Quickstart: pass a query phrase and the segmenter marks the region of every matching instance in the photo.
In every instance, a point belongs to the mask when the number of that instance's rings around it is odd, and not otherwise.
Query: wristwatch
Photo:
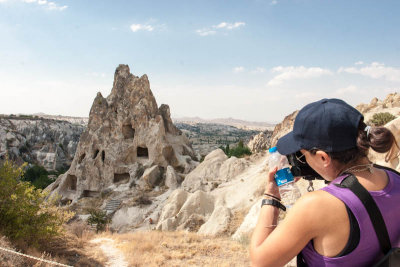
[[[261,203],[261,207],[265,205],[271,205],[279,208],[283,210],[284,211],[286,211],[286,207],[278,201],[274,199],[263,199]]]

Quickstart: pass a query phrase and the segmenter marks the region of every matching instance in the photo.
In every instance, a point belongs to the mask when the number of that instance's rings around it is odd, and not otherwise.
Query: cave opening
[[[77,187],[77,177],[74,175],[68,174],[67,177],[66,181],[67,189],[71,191],[76,191]]]
[[[146,147],[137,147],[137,157],[146,158],[148,158],[149,157],[148,152],[148,148]]]
[[[85,190],[82,193],[82,197],[97,197],[101,194],[97,191]]]
[[[122,132],[125,139],[133,139],[135,134],[135,130],[132,126],[131,124],[126,124],[122,126]]]
[[[130,177],[129,173],[114,173],[114,176],[113,183],[127,183],[129,181]]]

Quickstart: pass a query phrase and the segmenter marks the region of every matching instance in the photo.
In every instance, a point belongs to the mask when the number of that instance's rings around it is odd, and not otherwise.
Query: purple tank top
[[[339,266],[343,267],[348,266],[353,267],[366,266],[370,266],[377,262],[379,258],[383,255],[381,251],[379,243],[372,224],[370,220],[367,212],[359,199],[347,188],[341,188],[334,185],[340,183],[345,176],[341,176],[332,181],[329,185],[322,189],[339,199],[347,205],[353,213],[359,225],[360,231],[360,240],[358,246],[350,253],[344,256],[331,258],[323,256],[316,252],[311,240],[302,251],[303,257],[308,266]],[[389,178],[389,183],[383,190],[377,191],[369,191],[380,210],[384,219],[390,238],[392,247],[400,247],[400,176],[390,171],[386,171]]]

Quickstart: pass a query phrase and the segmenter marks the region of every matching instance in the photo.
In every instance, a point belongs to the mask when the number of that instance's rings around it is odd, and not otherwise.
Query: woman
[[[300,160],[304,160],[319,174],[331,184],[323,189],[307,194],[300,198],[290,210],[283,221],[276,227],[280,209],[272,205],[263,205],[252,237],[250,251],[253,266],[283,266],[300,253],[308,266],[369,266],[376,262],[381,254],[379,243],[369,218],[365,218],[365,211],[349,190],[334,186],[344,177],[344,173],[355,175],[360,184],[368,190],[377,204],[384,218],[389,234],[392,246],[400,246],[400,176],[392,171],[375,168],[367,158],[367,153],[369,148],[381,153],[389,151],[395,141],[393,134],[384,127],[370,127],[365,124],[361,113],[341,100],[335,99],[325,99],[306,105],[297,115],[292,132],[278,140],[277,148],[281,154],[286,155],[301,151],[302,155]],[[265,194],[266,198],[280,199],[279,190],[274,181],[275,170],[269,172]]]

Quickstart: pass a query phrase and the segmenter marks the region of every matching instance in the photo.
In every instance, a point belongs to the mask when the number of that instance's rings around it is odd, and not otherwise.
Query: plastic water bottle
[[[301,194],[297,186],[294,181],[294,178],[290,170],[290,166],[286,156],[281,155],[277,150],[277,147],[273,147],[269,149],[270,156],[269,159],[269,168],[274,169],[277,165],[278,169],[275,175],[275,180],[278,186],[281,197],[282,203],[287,207],[285,208],[290,209],[298,198],[300,198]]]

